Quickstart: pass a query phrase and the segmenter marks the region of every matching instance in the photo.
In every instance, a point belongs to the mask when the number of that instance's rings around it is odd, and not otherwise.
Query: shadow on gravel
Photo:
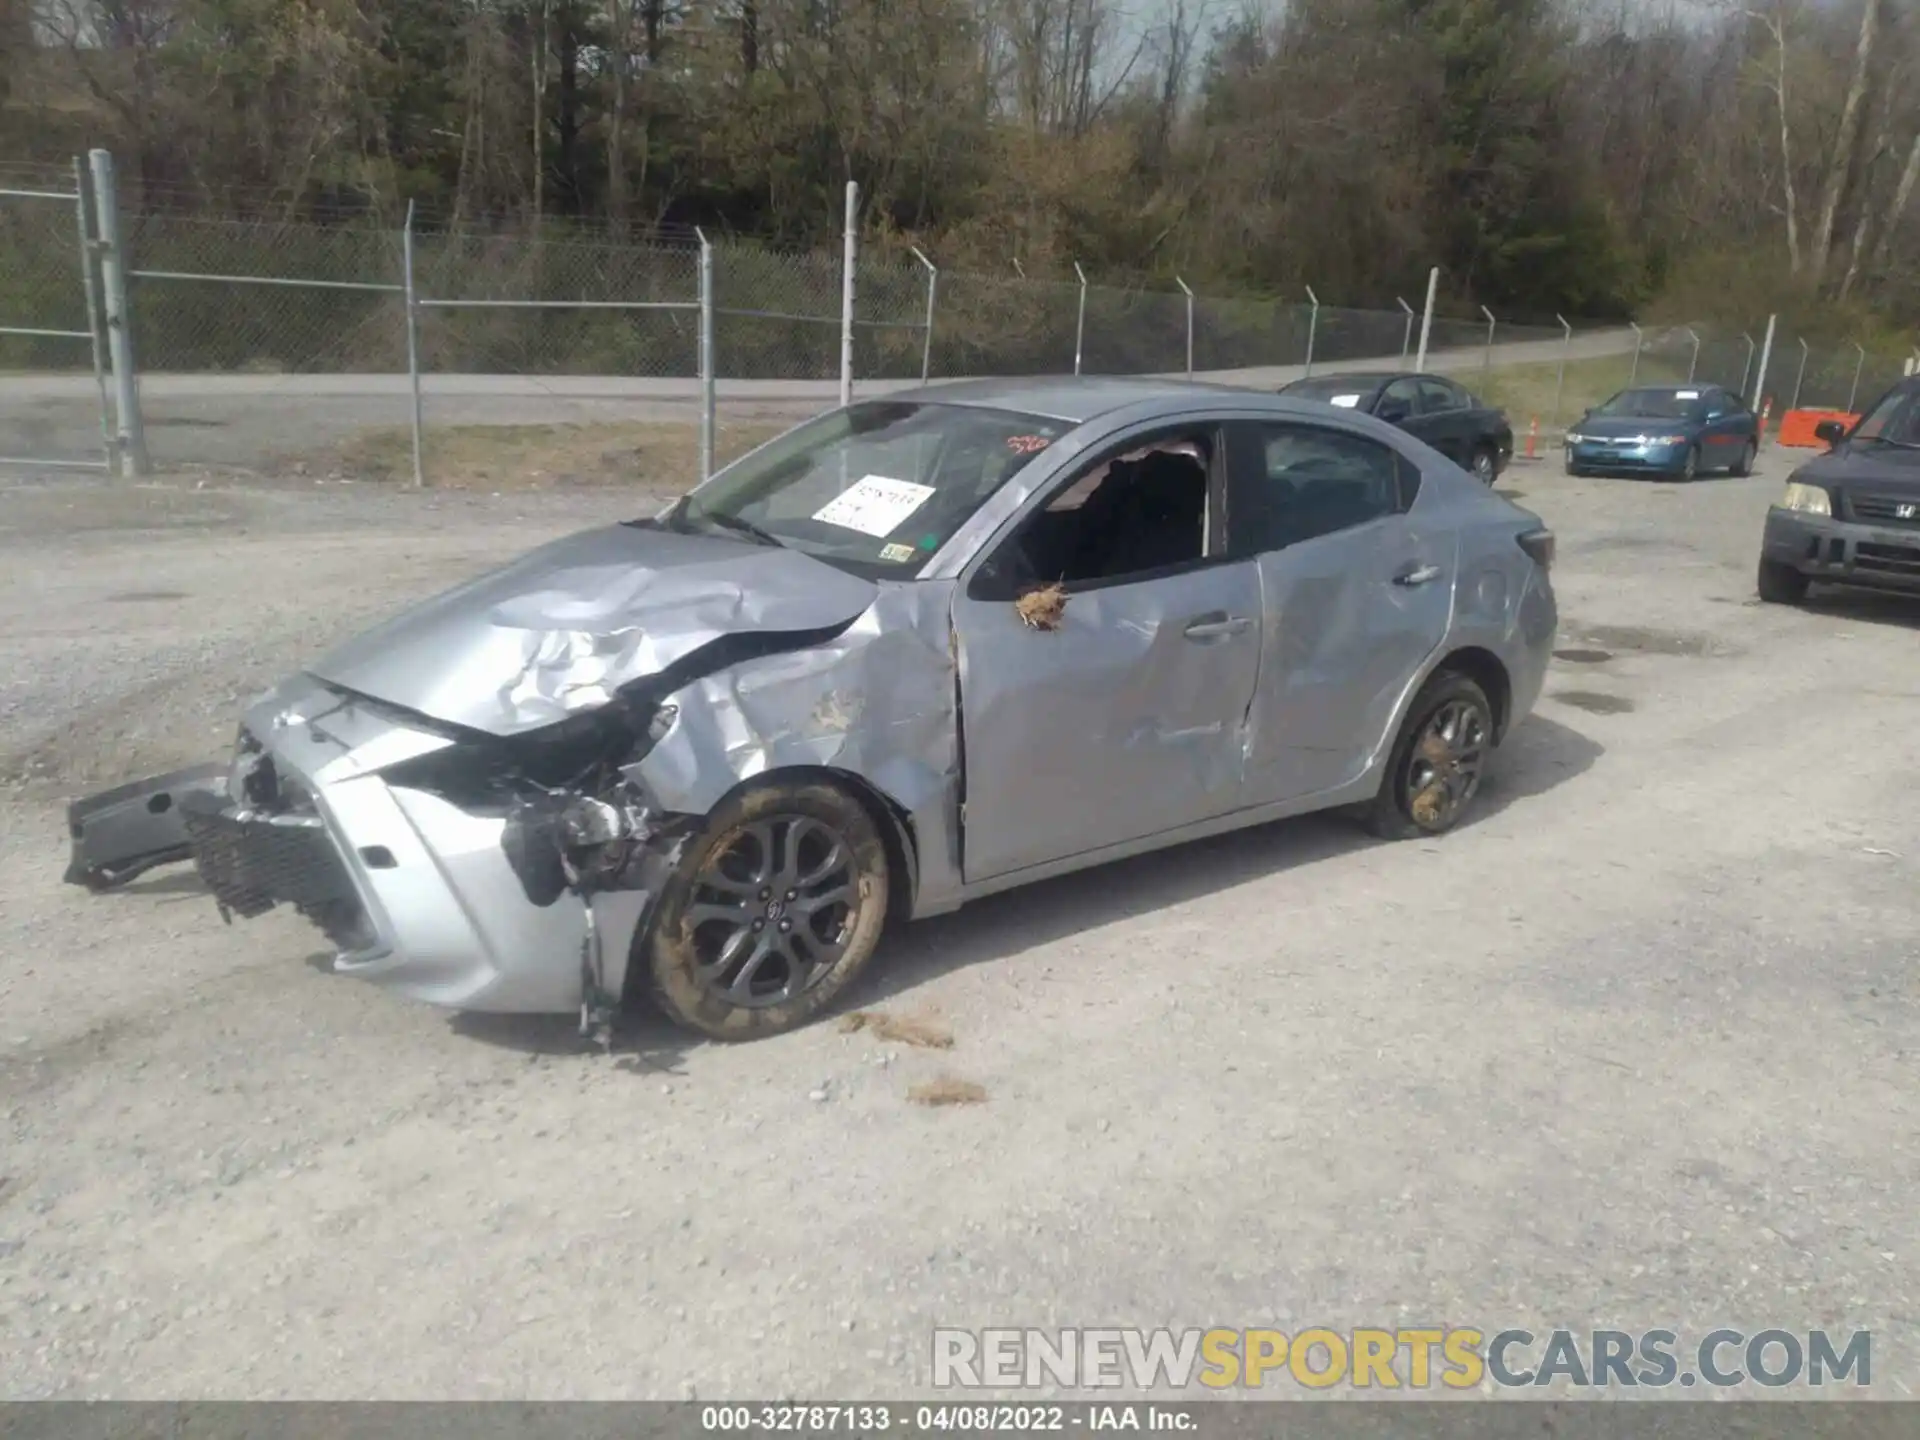
[[[1395,858],[1396,846],[1373,839],[1354,822],[1337,814],[1319,814],[1257,827],[1094,868],[979,900],[956,913],[905,926],[889,937],[869,976],[850,996],[847,1005],[880,1004],[953,969],[990,960],[1216,893],[1275,873],[1306,870],[1314,864],[1366,847],[1380,847],[1384,860]],[[1518,727],[1498,758],[1464,830],[1487,821],[1515,803],[1542,794],[1590,769],[1605,750],[1570,727],[1536,714]]]
[[[1911,598],[1874,592],[1824,588],[1816,586],[1802,606],[1808,612],[1845,620],[1910,629],[1920,629],[1920,597]]]
[[[459,1012],[449,1018],[450,1028],[461,1037],[531,1056],[590,1058],[599,1054],[598,1047],[581,1037],[576,1016],[497,1015]],[[704,1042],[648,1010],[636,1009],[620,1014],[615,1025],[612,1048],[618,1068],[639,1075],[665,1077],[681,1075],[687,1050]]]

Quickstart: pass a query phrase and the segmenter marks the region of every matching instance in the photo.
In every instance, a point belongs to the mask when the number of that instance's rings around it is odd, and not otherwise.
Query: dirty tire
[[[1360,811],[1361,824],[1380,839],[1397,840],[1442,834],[1454,827],[1468,810],[1484,775],[1485,760],[1493,745],[1493,709],[1483,689],[1465,674],[1443,670],[1430,678],[1410,707],[1394,746],[1379,794]],[[1436,812],[1422,796],[1431,794],[1431,787],[1415,784],[1426,764],[1419,752],[1437,719],[1449,714],[1473,717],[1481,733],[1475,767],[1459,799]]]
[[[1779,604],[1797,604],[1805,599],[1810,585],[1809,578],[1788,564],[1762,559],[1758,565],[1756,589],[1759,597],[1763,602]]]
[[[1567,458],[1564,463],[1565,474],[1571,477],[1583,477],[1586,473],[1584,469],[1575,463],[1571,458]]]
[[[1757,441],[1749,440],[1742,449],[1740,457],[1731,468],[1731,474],[1736,478],[1747,478],[1751,476],[1757,456]]]
[[[1683,483],[1692,482],[1698,478],[1700,467],[1700,448],[1696,445],[1689,447],[1681,469],[1674,478]]]
[[[723,1042],[772,1037],[817,1018],[870,962],[885,925],[890,883],[888,849],[868,809],[831,782],[756,785],[718,806],[667,882],[635,964],[655,1005],[674,1022]],[[824,876],[811,889],[846,893],[846,899],[814,920],[827,926],[835,940],[831,948],[808,945],[778,923],[807,924],[802,911],[766,913],[769,902],[787,900],[759,882],[770,871],[793,876],[810,868]],[[721,985],[703,981],[703,964],[718,960],[726,936],[738,933],[756,919],[761,929],[746,928],[741,955],[718,972],[740,981],[743,965],[752,965],[763,935],[773,949],[754,968],[751,980],[768,984],[792,973],[793,956],[808,955],[819,961],[801,989],[750,1000],[721,993]],[[845,848],[844,862],[829,871],[821,869],[833,843]],[[809,889],[803,872],[795,883],[803,904]]]
[[[1496,456],[1492,449],[1482,446],[1474,451],[1470,459],[1469,469],[1481,483],[1491,487],[1498,477],[1498,466]]]

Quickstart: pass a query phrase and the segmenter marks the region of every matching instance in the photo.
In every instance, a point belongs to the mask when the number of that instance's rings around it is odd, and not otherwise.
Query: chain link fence
[[[133,336],[150,448],[157,463],[312,475],[316,480],[412,479],[500,486],[633,476],[655,489],[675,489],[838,399],[847,371],[863,395],[950,376],[1181,374],[1273,389],[1304,373],[1427,365],[1508,410],[1517,430],[1549,440],[1568,421],[1629,383],[1699,381],[1750,391],[1763,383],[1755,338],[1688,327],[1658,330],[1448,312],[1426,317],[1404,299],[1373,309],[1324,304],[1310,288],[1301,298],[1199,296],[1185,286],[1096,283],[1077,265],[1070,278],[945,272],[918,249],[859,252],[849,296],[842,253],[786,251],[679,231],[619,242],[570,226],[542,231],[402,223],[362,216],[327,225],[153,213],[124,216]],[[90,348],[69,338],[88,327],[72,209],[10,205],[0,196],[0,327],[60,334],[0,334],[0,366],[85,397]],[[1778,413],[1790,405],[1846,407],[1867,403],[1901,373],[1901,357],[1777,336],[1763,384]],[[0,434],[38,412],[0,400]]]
[[[15,403],[0,406],[0,464],[91,470],[111,469],[112,425],[104,382],[103,335],[99,324],[97,274],[84,168],[0,165],[0,374]],[[85,375],[92,381],[69,394],[43,393],[33,381],[51,372]]]

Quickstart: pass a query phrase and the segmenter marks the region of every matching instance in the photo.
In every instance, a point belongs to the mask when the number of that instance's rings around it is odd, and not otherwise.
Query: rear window
[[[1316,401],[1350,409],[1360,407],[1377,386],[1377,382],[1356,381],[1352,378],[1331,377],[1326,379],[1304,380],[1284,387],[1282,393],[1290,397]]]

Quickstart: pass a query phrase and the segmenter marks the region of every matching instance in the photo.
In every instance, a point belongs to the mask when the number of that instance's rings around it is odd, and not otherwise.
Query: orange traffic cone
[[[1525,456],[1529,459],[1535,458],[1538,433],[1538,425],[1537,416],[1530,418],[1529,430],[1526,445]]]
[[[1771,398],[1767,397],[1763,402],[1763,406],[1759,417],[1756,444],[1764,444],[1770,419],[1771,407]]]

